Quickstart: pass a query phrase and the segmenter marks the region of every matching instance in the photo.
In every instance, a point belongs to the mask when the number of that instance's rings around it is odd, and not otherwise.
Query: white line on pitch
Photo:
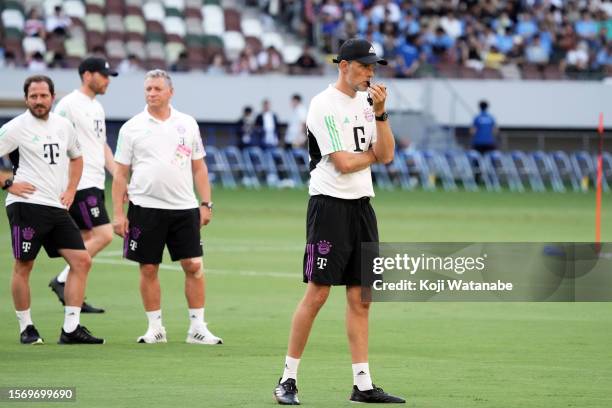
[[[236,270],[214,269],[205,268],[205,273],[209,273],[223,275],[235,275],[246,276],[265,277],[288,278],[299,278],[299,272],[295,273],[295,274],[279,272],[266,272],[250,270]],[[92,262],[99,264],[119,265],[126,266],[137,266],[136,262],[125,260],[108,259],[106,258],[94,257]],[[167,270],[181,271],[183,269],[178,265],[174,265],[160,264],[160,269]]]

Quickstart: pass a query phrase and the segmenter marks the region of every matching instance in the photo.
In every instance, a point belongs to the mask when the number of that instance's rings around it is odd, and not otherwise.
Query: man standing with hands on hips
[[[283,374],[272,394],[278,403],[284,405],[299,405],[297,385],[298,366],[316,316],[327,299],[332,285],[346,286],[346,327],[352,360],[354,385],[349,399],[354,402],[373,403],[405,403],[403,399],[386,393],[372,382],[368,361],[368,326],[370,302],[362,297],[361,242],[379,242],[376,218],[369,201],[374,195],[370,167],[374,163],[388,163],[393,160],[395,144],[385,108],[387,91],[383,84],[371,84],[377,62],[385,66],[388,62],[377,56],[371,44],[363,39],[349,39],[342,45],[334,62],[338,64],[338,80],[312,99],[307,117],[308,146],[310,157],[310,198],[307,211],[307,240],[303,264],[303,281],[307,284],[305,294],[294,313]]]
[[[146,105],[144,110],[124,124],[120,130],[115,155],[116,166],[112,189],[114,216],[113,226],[114,232],[124,238],[124,257],[139,263],[141,294],[149,325],[146,333],[138,338],[139,343],[167,343],[166,332],[162,324],[160,283],[158,277],[159,266],[166,244],[173,262],[179,260],[185,275],[185,290],[189,311],[190,326],[185,342],[195,344],[222,344],[222,339],[212,334],[208,329],[204,319],[205,285],[202,261],[203,252],[200,237],[200,228],[211,221],[213,207],[207,169],[204,159],[205,153],[198,125],[194,118],[176,110],[169,104],[174,92],[170,76],[163,69],[146,72],[144,86]],[[124,211],[124,198],[127,191],[130,200],[127,218]],[[194,184],[202,201],[199,205],[193,190]],[[128,176],[131,170],[131,176],[128,188]]]
[[[65,317],[59,340],[59,344],[103,344],[104,340],[93,336],[85,327],[80,325],[80,316],[88,273],[91,266],[91,258],[86,250],[78,228],[66,210],[72,205],[83,168],[82,154],[74,127],[68,120],[50,111],[55,98],[54,83],[48,76],[36,75],[26,79],[23,87],[27,111],[5,124],[0,130],[0,156],[17,150],[18,160],[13,161],[14,179],[0,177],[1,187],[9,193],[6,198],[6,209],[11,229],[14,263],[11,287],[15,309],[20,328],[20,343],[25,344],[43,344],[43,340],[33,323],[30,310],[31,300],[29,278],[39,251],[43,246],[49,257],[63,257],[72,270],[65,284]]]

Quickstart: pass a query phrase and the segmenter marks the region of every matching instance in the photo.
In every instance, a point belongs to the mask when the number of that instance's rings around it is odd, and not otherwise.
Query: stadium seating
[[[0,47],[15,54],[16,64],[25,67],[29,55],[36,51],[46,54],[46,60],[50,61],[55,53],[61,53],[66,56],[68,68],[73,68],[77,66],[82,55],[102,50],[113,64],[117,64],[129,55],[135,55],[145,67],[169,68],[183,51],[187,51],[187,62],[190,69],[205,70],[215,53],[223,53],[225,63],[229,64],[248,46],[257,54],[263,49],[263,44],[276,46],[288,60],[293,61],[298,57],[299,46],[290,44],[285,51],[283,38],[274,31],[264,30],[256,12],[245,13],[237,7],[239,3],[202,0],[6,0],[0,3],[1,23],[0,34]],[[67,37],[59,38],[53,34],[37,39],[26,39],[24,32],[27,11],[37,6],[44,17],[52,15],[56,6],[60,6],[71,21]]]
[[[568,154],[560,151],[548,153],[542,151],[526,152],[516,150],[506,153],[498,151],[490,152],[483,156],[474,150],[433,151],[401,150],[396,152],[393,162],[388,165],[375,164],[372,168],[373,180],[378,188],[411,190],[418,187],[427,190],[442,189],[446,191],[457,191],[460,185],[465,191],[485,191],[497,192],[505,190],[517,192],[531,191],[536,192],[552,191],[561,193],[569,191],[583,192],[595,188],[597,173],[597,157],[583,151]],[[298,187],[307,184],[309,177],[308,152],[304,149],[285,149],[277,148],[266,150],[253,146],[242,151],[233,146],[218,149],[213,146],[207,146],[207,161],[212,182],[232,189],[238,186],[257,189],[264,185],[271,188]],[[602,156],[602,189],[608,192],[612,181],[612,154],[605,152]]]

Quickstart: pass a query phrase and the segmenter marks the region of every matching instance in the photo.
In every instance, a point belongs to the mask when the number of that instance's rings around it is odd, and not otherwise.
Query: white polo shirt
[[[75,127],[83,155],[84,165],[83,173],[77,189],[80,190],[94,187],[104,190],[105,186],[105,154],[106,136],[105,113],[101,104],[96,100],[91,98],[83,93],[79,90],[75,90],[61,99],[54,110],[59,115],[67,118]]]
[[[68,120],[52,112],[47,121],[34,117],[29,110],[10,121],[0,128],[0,157],[19,148],[19,166],[14,178],[14,182],[27,182],[35,186],[36,191],[25,199],[9,193],[6,199],[6,205],[19,202],[65,208],[60,201],[60,196],[67,187],[69,171],[69,159],[80,157],[81,153],[75,130]]]
[[[374,196],[370,167],[355,172],[344,174],[337,171],[329,155],[338,151],[346,151],[352,153],[361,153],[370,149],[371,145],[376,142],[376,134],[375,115],[372,108],[367,101],[367,92],[359,92],[352,98],[331,85],[327,89],[315,96],[310,104],[306,122],[309,139],[314,136],[317,146],[309,145],[310,159],[316,163],[316,167],[311,173],[309,195],[326,195],[344,199],[355,199]],[[320,161],[316,151],[320,150]]]
[[[127,192],[131,202],[142,207],[174,210],[195,208],[199,206],[193,188],[192,160],[202,160],[205,153],[197,123],[193,117],[182,113],[171,107],[170,117],[163,122],[151,116],[145,106],[145,110],[126,122],[120,129],[115,158],[118,163],[131,166],[131,177]]]

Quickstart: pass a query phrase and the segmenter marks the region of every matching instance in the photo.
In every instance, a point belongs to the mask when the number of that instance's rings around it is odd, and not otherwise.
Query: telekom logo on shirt
[[[58,163],[53,159],[58,159],[59,157],[59,144],[57,143],[54,143],[50,144],[44,144],[43,146],[44,154],[44,158],[49,159],[49,164],[54,165]]]

